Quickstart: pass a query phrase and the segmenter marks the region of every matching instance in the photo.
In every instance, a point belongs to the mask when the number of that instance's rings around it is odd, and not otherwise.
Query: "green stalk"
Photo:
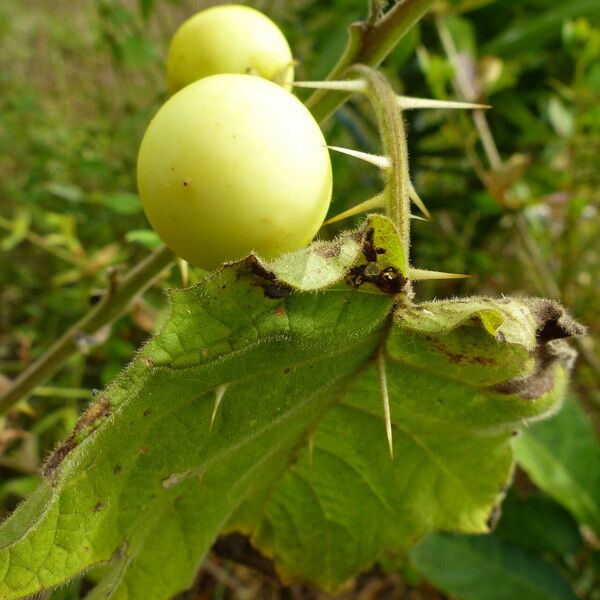
[[[409,29],[423,17],[435,0],[400,0],[377,21],[371,24],[367,21],[356,22],[350,26],[348,43],[344,52],[336,65],[326,78],[329,80],[339,80],[345,78],[347,69],[354,64],[361,64],[377,68],[396,46]],[[343,92],[333,92],[325,90],[316,90],[308,99],[306,104],[317,121],[322,122],[346,101],[350,94]]]
[[[369,95],[378,123],[384,154],[391,162],[391,167],[385,171],[385,197],[387,204],[386,210],[387,214],[397,227],[404,253],[405,267],[405,273],[408,273],[410,241],[410,200],[408,180],[409,174],[406,134],[402,112],[398,105],[395,92],[385,77],[374,69],[361,65],[357,65],[351,68],[369,83]]]

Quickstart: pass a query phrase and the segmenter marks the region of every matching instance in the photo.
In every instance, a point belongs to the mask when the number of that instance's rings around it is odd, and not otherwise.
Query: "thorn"
[[[411,219],[428,222],[429,220],[426,218],[416,215],[411,214],[410,217]]]
[[[310,467],[312,467],[313,463],[314,447],[314,432],[309,433],[308,442],[308,462]]]
[[[371,210],[385,207],[385,196],[383,192],[335,216],[323,223],[323,225],[328,225],[361,213]]]
[[[391,161],[388,157],[376,155],[342,147],[336,146],[329,146],[328,144],[327,148],[362,160],[374,165],[382,169],[389,169],[391,166]]]
[[[330,81],[306,81],[292,82],[294,87],[317,89],[324,89],[336,91],[357,92],[364,92],[367,88],[367,82],[360,79],[354,80]]]
[[[187,261],[183,259],[178,259],[178,264],[181,276],[182,282],[182,287],[188,287],[189,283],[189,265]]]
[[[383,405],[386,433],[391,460],[393,460],[394,456],[393,451],[393,439],[391,419],[387,381],[385,366],[385,360],[383,350],[378,353],[377,361],[379,382]]]
[[[335,146],[326,145],[328,149],[358,158],[376,166],[382,169],[389,169],[391,166],[391,160],[385,156],[375,155],[351,149]],[[382,193],[374,198],[358,205],[340,214],[325,222],[324,225],[329,224],[365,211],[374,208],[381,208],[385,207],[385,202]],[[411,218],[430,221],[431,216],[428,210],[416,191],[411,181],[408,182],[408,193],[410,198],[425,215],[426,219],[412,215]],[[375,198],[379,198],[380,204],[375,202]]]
[[[215,387],[215,402],[211,419],[209,430],[212,431],[216,416],[222,400],[228,386],[227,384],[223,384]]]
[[[271,77],[271,81],[279,85],[285,86],[288,89],[290,89],[290,82],[286,81],[288,74],[300,64],[299,60],[293,59],[282,67]]]
[[[426,218],[425,220],[431,220],[431,216],[429,212],[424,203],[416,191],[411,181],[409,179],[408,184],[408,192],[409,196],[413,203],[417,205],[417,206],[422,212]]]
[[[382,169],[389,169],[391,166],[391,160],[385,156],[375,155],[351,149],[335,146],[326,145],[328,149],[358,158],[376,166]],[[412,183],[409,180],[408,187],[409,198],[413,201],[426,217],[424,220],[431,220],[431,216],[428,210],[416,191]],[[325,223],[326,224],[342,219],[362,211],[361,210],[349,214],[343,213],[335,217],[331,220]],[[366,210],[373,207],[368,207],[362,210]]]
[[[489,105],[487,105],[465,102],[438,100],[434,99],[418,98],[402,96],[397,96],[397,100],[398,104],[402,110],[421,109],[478,109],[480,110],[493,108]]]
[[[455,279],[470,278],[472,275],[462,274],[457,274],[434,271],[426,270],[425,269],[409,268],[408,273],[408,278],[417,281],[428,280],[451,279]]]

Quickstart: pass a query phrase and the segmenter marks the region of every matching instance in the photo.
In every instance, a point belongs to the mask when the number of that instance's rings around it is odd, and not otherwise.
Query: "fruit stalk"
[[[347,69],[354,64],[361,64],[373,67],[377,67],[395,47],[409,29],[422,18],[436,0],[400,0],[386,13],[374,23],[363,21],[352,24],[349,30],[349,39],[345,50],[336,65],[327,77],[327,80],[344,80]],[[346,92],[332,92],[325,90],[316,90],[307,100],[306,104],[317,121],[322,122],[328,117],[342,104],[346,101],[350,94]]]
[[[370,99],[378,121],[384,155],[389,158],[391,163],[390,168],[385,171],[385,186],[386,212],[397,228],[400,236],[405,258],[405,272],[408,272],[408,261],[410,245],[410,199],[408,182],[409,176],[407,143],[403,116],[397,102],[395,93],[385,77],[373,69],[362,65],[356,65],[352,70],[357,73],[368,82]]]

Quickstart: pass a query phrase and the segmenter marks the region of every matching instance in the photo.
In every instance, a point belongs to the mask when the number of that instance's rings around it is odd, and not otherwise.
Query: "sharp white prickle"
[[[328,225],[350,217],[373,209],[384,208],[386,204],[385,195],[381,193],[333,217],[324,223],[324,225]]]
[[[332,146],[328,145],[327,148],[331,150],[345,154],[372,164],[382,169],[389,169],[391,166],[391,161],[389,157],[372,154],[352,149],[336,146]]]
[[[227,389],[228,385],[223,383],[215,388],[215,401],[210,424],[209,430],[213,431],[212,430],[216,417],[219,408],[224,395]]]
[[[309,433],[308,442],[308,460],[309,466],[313,466],[314,444],[314,432]]]
[[[492,106],[473,103],[456,101],[450,101],[422,98],[418,98],[403,96],[397,96],[397,100],[398,104],[402,110],[425,109],[477,109],[482,110],[491,108]]]
[[[414,268],[410,267],[408,271],[408,278],[415,281],[448,279],[456,279],[469,278],[472,276],[465,274],[455,274]]]
[[[330,81],[327,80],[323,81],[305,81],[293,82],[293,86],[302,88],[319,89],[325,89],[335,91],[358,92],[364,92],[367,88],[367,82],[360,79],[354,80]]]
[[[391,168],[391,158],[384,156],[376,155],[338,146],[332,146],[328,145],[327,148],[362,160],[374,165],[384,170]],[[416,191],[412,183],[408,179],[407,187],[407,191],[411,200],[413,201],[426,217],[426,220],[431,220],[431,216],[428,210]],[[354,208],[344,212],[325,223],[328,224],[369,209],[376,206],[366,206],[361,209],[362,204]]]
[[[422,212],[425,216],[427,220],[431,220],[431,216],[429,212],[424,203],[416,191],[412,182],[408,178],[408,194],[411,200]]]
[[[182,282],[182,287],[188,287],[189,283],[189,265],[187,261],[183,259],[178,259],[178,264],[181,276]]]
[[[393,460],[394,455],[393,452],[393,438],[389,400],[389,396],[385,364],[385,358],[383,352],[379,351],[377,359],[378,375],[383,407],[387,441],[391,459]]]

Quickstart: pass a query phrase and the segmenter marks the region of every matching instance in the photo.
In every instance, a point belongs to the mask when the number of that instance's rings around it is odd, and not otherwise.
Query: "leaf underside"
[[[474,298],[412,305],[404,258],[388,218],[372,215],[362,228],[333,242],[320,242],[268,265],[253,257],[222,268],[191,289],[172,291],[172,314],[163,330],[144,347],[122,374],[98,397],[46,464],[44,484],[0,527],[0,597],[12,600],[55,587],[99,564],[110,562],[110,570],[88,597],[95,599],[164,600],[188,586],[218,535],[239,530],[274,563],[283,581],[307,580],[331,590],[385,556],[401,555],[431,530],[483,533],[490,529],[512,472],[511,438],[523,424],[558,410],[574,355],[562,339],[581,331],[556,304],[547,301]],[[388,452],[375,355],[384,352],[391,408],[394,460]]]

